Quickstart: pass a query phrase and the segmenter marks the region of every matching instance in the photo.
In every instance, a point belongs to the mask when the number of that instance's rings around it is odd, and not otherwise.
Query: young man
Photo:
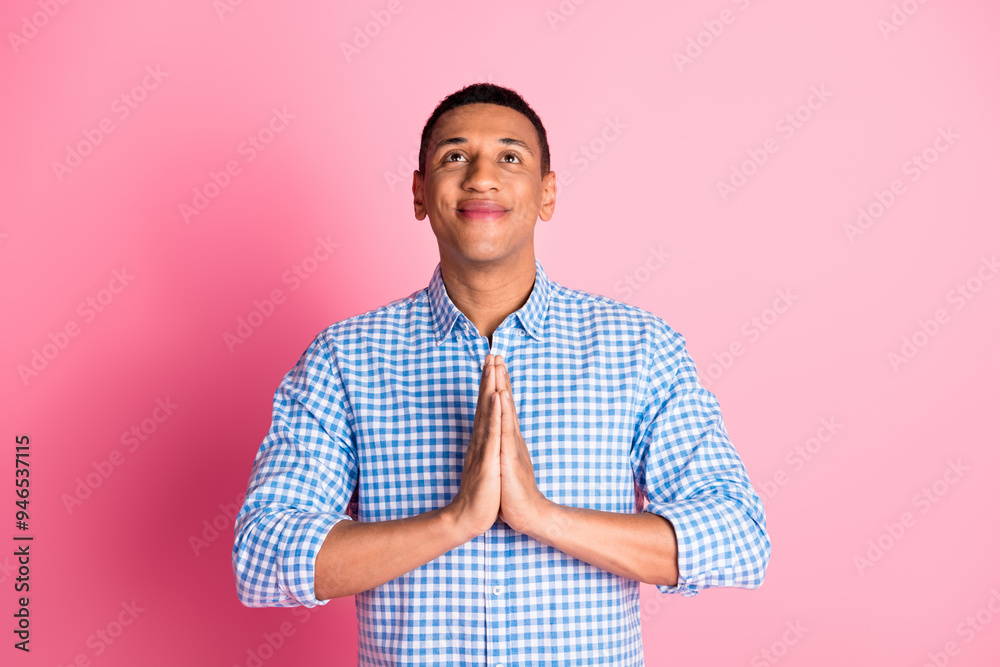
[[[356,595],[360,664],[643,664],[639,604],[639,581],[685,597],[711,586],[760,587],[771,551],[762,504],[725,429],[716,397],[701,386],[683,338],[655,315],[605,297],[570,289],[549,279],[534,254],[534,223],[554,215],[556,188],[545,131],[537,115],[514,90],[476,83],[444,99],[425,124],[413,187],[415,216],[428,219],[439,245],[440,261],[427,288],[375,310],[331,325],[316,338],[276,390],[272,425],[256,457],[245,502],[237,518],[233,562],[241,601],[247,606],[315,606],[335,597]]]

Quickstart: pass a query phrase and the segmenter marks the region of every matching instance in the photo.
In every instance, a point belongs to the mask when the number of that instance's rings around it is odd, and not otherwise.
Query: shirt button
[[[492,591],[495,596],[499,596],[503,591],[503,586],[499,585],[497,585],[493,587]]]
[[[522,337],[526,336],[526,332],[523,330],[519,330],[519,335]]]

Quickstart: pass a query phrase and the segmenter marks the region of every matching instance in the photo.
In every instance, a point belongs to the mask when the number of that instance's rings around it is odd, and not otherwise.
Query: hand
[[[500,447],[501,429],[501,405],[496,389],[497,370],[494,362],[495,356],[488,354],[484,364],[471,439],[464,458],[464,466],[459,489],[448,508],[454,517],[456,525],[470,538],[483,533],[490,528],[499,517],[501,493]]]
[[[501,483],[500,518],[512,528],[527,534],[540,517],[548,501],[537,487],[530,453],[521,433],[512,393],[512,387],[507,369],[501,357],[497,357],[495,363],[497,369],[496,378],[496,390],[500,398],[501,415],[500,438],[500,467]]]

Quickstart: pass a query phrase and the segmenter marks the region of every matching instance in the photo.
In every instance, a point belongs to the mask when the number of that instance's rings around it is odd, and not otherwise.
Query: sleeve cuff
[[[340,514],[286,510],[250,525],[245,518],[238,520],[237,538],[233,556],[233,562],[240,598],[244,605],[252,607],[288,607],[300,605],[310,607],[326,604],[327,600],[319,601],[315,595],[315,568],[316,558],[327,536],[334,525],[350,517]],[[273,554],[271,558],[266,557],[268,550]]]
[[[644,511],[654,513],[670,521],[674,528],[677,542],[678,581],[676,586],[656,585],[660,592],[667,594],[678,594],[684,597],[694,597],[703,589],[720,586],[733,586],[736,582],[735,570],[731,567],[715,568],[710,560],[714,554],[732,555],[732,544],[719,544],[719,536],[728,534],[731,529],[725,516],[711,507],[704,499],[694,498],[667,503],[648,502]]]
[[[277,527],[283,538],[276,565],[279,586],[297,604],[308,607],[313,607],[326,604],[329,600],[318,600],[315,595],[315,566],[317,556],[330,530],[342,520],[352,520],[348,516],[323,513],[315,513],[295,512]]]

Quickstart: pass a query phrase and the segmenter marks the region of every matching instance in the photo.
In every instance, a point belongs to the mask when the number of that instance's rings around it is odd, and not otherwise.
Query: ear
[[[539,216],[543,221],[547,221],[551,219],[553,215],[556,201],[556,172],[550,171],[542,178],[542,190],[541,203],[539,211]]]
[[[426,216],[427,212],[424,203],[424,189],[423,176],[418,170],[414,170],[413,175],[412,191],[414,199],[414,213],[417,220],[423,220]]]

